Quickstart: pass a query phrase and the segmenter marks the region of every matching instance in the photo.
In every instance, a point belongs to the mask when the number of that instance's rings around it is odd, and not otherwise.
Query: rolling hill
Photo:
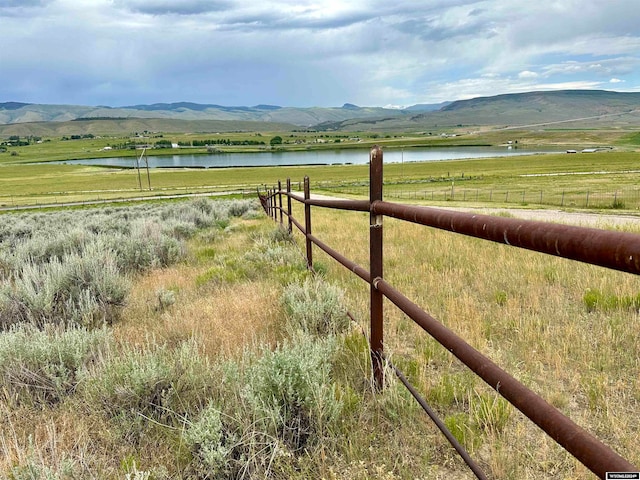
[[[339,107],[311,107],[307,108],[283,107],[268,105],[259,105],[251,107],[235,106],[228,107],[218,105],[198,104],[185,102],[127,106],[114,108],[103,106],[49,105],[9,102],[0,104],[0,124],[10,124],[36,122],[56,122],[80,119],[104,119],[108,118],[127,119],[135,118],[140,119],[158,118],[176,120],[209,120],[232,121],[267,122],[283,123],[306,127],[325,122],[338,122],[355,118],[369,118],[401,116],[405,113],[401,110],[376,107],[360,107],[350,104]]]
[[[117,107],[31,104],[16,102],[0,103],[0,135],[36,135],[86,133],[116,133],[124,131],[143,131],[207,132],[243,130],[264,131],[279,131],[300,128],[346,131],[415,131],[456,127],[474,127],[514,128],[524,126],[563,124],[568,128],[580,128],[604,126],[640,126],[640,93],[628,93],[594,90],[566,90],[560,91],[508,94],[433,104],[416,105],[403,109],[372,107],[362,107],[347,103],[340,107],[314,107],[304,108],[257,105],[252,107],[189,103],[185,102]]]
[[[633,126],[640,125],[640,93],[628,93],[594,90],[566,90],[547,92],[532,92],[517,94],[507,94],[488,97],[481,97],[453,102],[436,111],[418,112],[400,117],[371,119],[351,119],[341,122],[322,124],[319,128],[330,130],[406,131],[448,127],[469,127],[492,126],[500,128],[515,128],[523,126],[565,125],[567,127],[580,128],[604,126]]]
[[[284,132],[296,129],[296,125],[283,123],[230,120],[188,120],[164,118],[91,118],[66,121],[34,122],[16,123],[0,125],[0,136],[6,137],[16,135],[21,137],[32,136],[48,137],[53,136],[67,136],[79,134],[110,135],[116,135],[147,131],[154,132],[193,133],[219,133],[245,131],[250,132]]]

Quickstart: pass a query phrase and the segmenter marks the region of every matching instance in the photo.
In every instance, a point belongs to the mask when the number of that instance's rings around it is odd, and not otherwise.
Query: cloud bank
[[[635,0],[618,0],[613,2],[561,0],[532,2],[487,0],[364,1],[146,0],[0,0],[0,101],[16,101],[118,106],[144,103],[186,101],[232,105],[276,104],[286,106],[336,106],[347,102],[362,105],[407,105],[544,89],[595,88],[637,91],[640,87],[640,11]]]

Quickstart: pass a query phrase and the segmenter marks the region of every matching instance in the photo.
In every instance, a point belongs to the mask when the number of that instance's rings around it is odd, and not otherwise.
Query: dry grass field
[[[639,281],[636,277],[591,266],[386,219],[385,224],[385,278],[439,320],[579,424],[638,466],[640,454],[636,441],[640,395],[640,366],[638,362]],[[385,305],[385,347],[388,354],[414,383],[493,478],[584,478],[590,476],[582,466],[466,369],[457,360],[387,301]],[[313,234],[363,266],[368,266],[368,215],[313,209]],[[365,322],[368,317],[368,285],[316,249],[315,257],[345,289],[350,311]],[[419,441],[425,450],[440,444],[434,433]],[[638,226],[625,226],[627,230],[638,231]],[[443,463],[455,462],[446,454]]]
[[[13,215],[2,231],[5,242],[14,242],[13,256],[2,255],[0,362],[2,386],[0,432],[0,470],[6,478],[325,478],[330,479],[474,478],[390,371],[384,392],[372,390],[367,347],[368,285],[315,249],[317,280],[305,272],[300,235],[293,242],[265,216],[249,212],[240,218],[226,218],[214,204],[199,200],[192,204],[175,203],[160,211],[165,233],[173,232],[184,241],[183,255],[164,265],[142,262],[144,252],[125,242],[118,251],[129,263],[127,299],[104,327],[97,312],[72,317],[94,322],[89,328],[58,325],[38,330],[6,323],[26,274],[12,269],[18,258],[47,258],[74,244],[95,255],[92,239],[110,244],[100,233],[122,229],[123,218],[132,218],[131,232],[157,232],[149,223],[154,207],[96,210],[97,222],[86,212],[90,234],[66,232],[45,249],[41,240],[22,241],[31,219],[53,231],[48,214]],[[631,462],[640,465],[636,436],[640,397],[638,346],[638,280],[632,276],[389,220],[385,222],[385,277],[438,319]],[[385,348],[392,361],[404,372],[492,479],[589,478],[591,474],[387,302],[385,306]],[[313,208],[313,234],[368,268],[368,215]],[[355,323],[345,322],[345,309],[352,313]]]

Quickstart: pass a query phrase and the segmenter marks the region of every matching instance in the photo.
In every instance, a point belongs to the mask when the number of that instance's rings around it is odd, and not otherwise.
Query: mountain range
[[[64,129],[72,132],[74,122],[80,122],[117,120],[121,123],[136,120],[143,123],[152,121],[166,123],[176,120],[181,130],[201,131],[189,127],[190,123],[206,128],[221,129],[222,122],[242,122],[246,128],[256,128],[256,122],[278,128],[311,128],[321,130],[375,130],[384,131],[413,130],[436,127],[453,127],[490,125],[505,128],[540,124],[569,123],[576,126],[593,125],[640,125],[640,93],[628,93],[598,90],[563,90],[557,91],[508,94],[433,104],[422,104],[404,108],[362,107],[348,103],[340,107],[283,107],[271,105],[241,106],[226,106],[185,102],[115,107],[102,106],[53,105],[13,102],[0,103],[0,125],[10,125],[47,122],[72,122]],[[259,129],[270,128],[263,124]]]
[[[157,118],[189,120],[251,121],[285,123],[306,127],[326,122],[338,122],[355,118],[373,118],[402,115],[404,110],[377,107],[361,107],[348,103],[340,107],[313,107],[303,108],[268,105],[244,106],[226,106],[185,102],[127,106],[119,107],[35,104],[15,102],[0,103],[0,124],[7,124],[33,122],[59,122],[83,119],[97,119],[116,118],[120,119],[137,118]],[[410,107],[412,112],[423,112],[437,110],[442,104],[436,105],[418,105]]]

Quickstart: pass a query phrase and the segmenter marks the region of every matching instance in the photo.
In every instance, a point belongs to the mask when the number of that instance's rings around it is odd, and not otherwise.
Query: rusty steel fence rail
[[[258,195],[265,212],[275,221],[283,225],[286,216],[289,233],[295,227],[305,236],[307,267],[313,268],[313,244],[368,283],[370,287],[370,347],[374,380],[380,388],[384,382],[384,362],[383,297],[389,300],[465,365],[597,476],[604,479],[607,472],[637,472],[638,468],[600,441],[465,341],[384,280],[383,271],[383,217],[388,217],[452,232],[638,275],[640,271],[640,235],[629,233],[467,213],[388,202],[382,199],[383,175],[383,156],[380,147],[373,147],[370,153],[370,200],[342,200],[319,198],[311,198],[309,177],[304,178],[304,196],[292,193],[289,179],[284,192],[281,184]],[[312,235],[311,206],[343,210],[370,212],[369,272]],[[478,478],[487,478],[472,462],[450,433],[432,416],[432,412],[399,370],[391,366],[402,382],[443,432]],[[303,203],[305,212],[304,225],[293,217],[291,200]],[[287,198],[286,211],[283,207],[282,196]]]

